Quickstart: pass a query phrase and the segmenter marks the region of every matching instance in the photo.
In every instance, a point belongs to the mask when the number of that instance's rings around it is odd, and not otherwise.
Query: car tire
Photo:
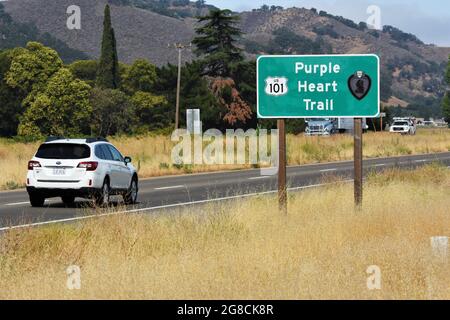
[[[75,197],[73,196],[63,196],[62,198],[61,196],[62,202],[66,205],[73,205],[75,201]]]
[[[131,205],[136,203],[137,202],[138,190],[138,181],[136,177],[133,177],[133,178],[130,184],[129,188],[127,192],[123,194],[124,203],[127,205]]]
[[[110,201],[110,194],[111,190],[108,179],[105,179],[105,180],[100,191],[97,194],[94,199],[95,205],[104,207],[109,205]]]
[[[37,194],[34,194],[30,193],[29,196],[30,203],[32,207],[43,207],[45,200],[46,199],[42,196]]]

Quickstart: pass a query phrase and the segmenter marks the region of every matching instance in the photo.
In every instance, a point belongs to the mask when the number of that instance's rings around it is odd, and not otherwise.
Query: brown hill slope
[[[311,10],[300,8],[290,8],[285,10],[267,11],[257,10],[241,13],[241,20],[242,29],[246,33],[247,45],[252,43],[253,54],[271,53],[271,43],[273,48],[274,33],[281,29],[290,31],[312,41],[319,39],[330,45],[331,49],[321,53],[375,53],[379,55],[382,62],[383,71],[392,74],[393,81],[392,86],[394,93],[405,98],[411,98],[416,95],[440,97],[445,86],[443,82],[443,71],[450,53],[450,48],[441,48],[431,45],[426,45],[413,36],[396,29],[391,30],[387,26],[384,31],[375,31],[338,17],[334,17],[325,13],[320,14]],[[291,47],[281,53],[302,54]]]
[[[168,48],[168,44],[178,41],[190,42],[194,33],[192,25],[192,19],[181,20],[157,14],[150,11],[126,6],[112,6],[111,11],[113,23],[117,39],[119,60],[130,63],[138,58],[146,58],[157,64],[161,64],[171,61],[176,61],[176,52],[172,49]],[[100,47],[104,7],[108,0],[79,0],[75,3],[81,8],[81,30],[69,30],[65,24],[69,16],[66,12],[68,7],[75,2],[71,0],[11,0],[5,3],[6,11],[16,20],[20,22],[33,22],[42,32],[47,32],[67,43],[71,47],[82,51],[96,59],[100,53]]]
[[[381,59],[384,73],[392,76],[392,87],[394,95],[404,100],[413,101],[416,95],[440,98],[444,89],[443,71],[450,52],[450,48],[441,48],[424,44],[412,35],[406,34],[396,29],[387,29],[383,32],[368,29],[342,17],[337,17],[321,12],[299,8],[267,11],[257,10],[241,13],[241,27],[246,34],[242,44],[251,56],[262,53],[297,54],[306,53],[294,47],[273,47],[273,42],[276,37],[277,30],[287,30],[304,39],[321,43],[320,48],[321,52],[338,53],[377,53]],[[158,65],[176,62],[176,50],[167,47],[169,43],[180,42],[189,43],[194,35],[195,20],[191,18],[177,19],[127,5],[121,6],[112,5],[112,17],[117,39],[120,60],[129,63],[138,58],[146,58]],[[106,0],[78,0],[77,4],[81,9],[81,30],[70,30],[66,27],[67,7],[73,4],[72,0],[11,0],[4,2],[6,10],[16,20],[22,22],[33,22],[43,32],[47,32],[67,43],[70,47],[80,50],[94,58],[98,57],[100,50],[103,10]],[[183,55],[186,60],[192,58],[192,54],[188,51]]]

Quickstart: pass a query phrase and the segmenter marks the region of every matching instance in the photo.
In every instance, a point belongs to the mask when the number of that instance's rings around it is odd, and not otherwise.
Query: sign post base
[[[281,213],[287,214],[287,198],[286,175],[286,142],[285,123],[285,119],[279,119],[277,122],[279,142],[278,167],[278,197],[279,209]]]

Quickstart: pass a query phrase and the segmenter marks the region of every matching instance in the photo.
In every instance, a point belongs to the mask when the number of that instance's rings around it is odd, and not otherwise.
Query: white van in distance
[[[393,118],[394,121],[390,127],[389,131],[392,133],[397,133],[415,135],[416,133],[416,119],[414,118]]]

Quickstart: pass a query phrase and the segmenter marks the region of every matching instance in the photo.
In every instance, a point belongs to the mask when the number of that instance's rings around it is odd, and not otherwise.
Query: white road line
[[[414,161],[418,163],[421,162],[426,162],[429,160],[425,159],[421,159],[423,160],[416,160]]]
[[[54,220],[27,224],[0,228],[0,232],[10,230],[23,228],[40,226],[59,223],[66,222],[71,222],[78,221],[100,217],[111,216],[121,214],[128,214],[144,212],[157,210],[184,206],[189,205],[193,205],[209,203],[235,199],[253,197],[263,195],[270,194],[278,192],[278,190],[272,190],[263,192],[232,196],[203,200],[188,202],[144,208],[100,214],[83,216],[64,219]],[[287,191],[295,191],[305,189],[315,188],[333,184],[335,183],[323,183],[321,184],[317,184],[305,186],[288,188]],[[353,178],[348,180],[344,180],[341,182],[346,183],[353,182]]]
[[[155,190],[166,190],[179,188],[183,188],[186,186],[184,185],[178,185],[174,186],[170,186],[166,187],[155,188]]]
[[[23,201],[25,202],[8,203],[3,205],[8,206],[15,206],[29,204],[31,203],[28,201]],[[59,200],[46,199],[48,200],[46,200],[47,204],[49,202],[55,202]]]
[[[5,204],[5,206],[14,206],[18,205],[29,204],[29,201],[24,202],[10,203]]]
[[[247,179],[249,180],[253,180],[262,179],[269,178],[272,176],[260,176],[256,177],[251,177]]]
[[[324,169],[318,171],[320,172],[326,172],[337,171],[337,169],[335,168],[331,168],[333,169]]]
[[[385,164],[377,164],[373,165],[375,167],[379,167],[387,165]]]

